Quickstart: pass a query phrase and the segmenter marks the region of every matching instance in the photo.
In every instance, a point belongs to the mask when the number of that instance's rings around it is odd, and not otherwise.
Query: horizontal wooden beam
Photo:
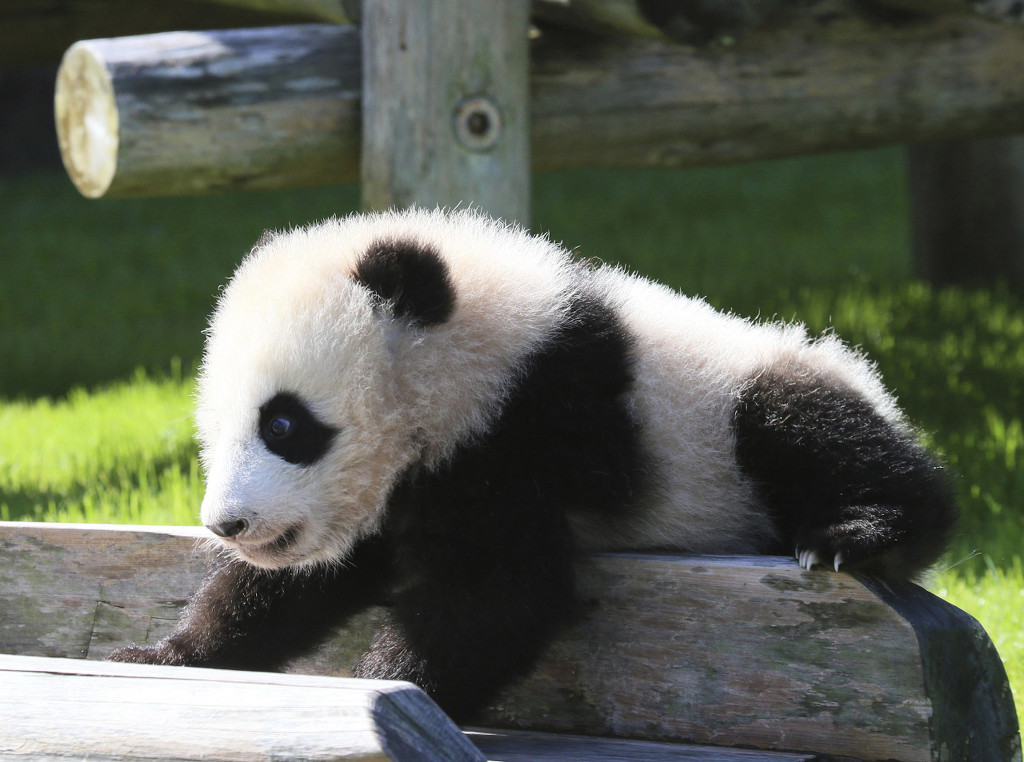
[[[783,25],[759,30],[735,46],[697,49],[649,40],[613,41],[547,34],[535,41],[531,54],[531,99],[532,169],[544,170],[584,167],[687,167],[931,140],[1024,132],[1024,26],[994,24],[965,15],[892,26],[870,23],[856,14],[827,17],[795,13]],[[57,80],[56,102],[58,133],[64,162],[75,185],[89,197],[164,195],[349,182],[359,179],[360,153],[361,48],[358,30],[350,26],[309,25],[272,29],[170,34],[79,42],[68,51]]]
[[[0,4],[0,67],[32,65],[55,66],[69,46],[79,40],[163,32],[174,29],[202,30],[306,23],[326,20],[295,13],[263,13],[251,8],[196,0],[165,3],[140,0],[61,0],[57,2],[41,2],[37,0],[3,0]]]
[[[794,754],[532,732],[475,729],[463,734],[421,691],[408,683],[113,663],[0,654],[0,708],[6,721],[0,725],[0,757],[15,759],[86,758],[99,762],[163,759],[216,761],[221,760],[391,760],[471,762],[561,762],[567,759],[585,759],[594,762],[641,760],[652,762],[820,762],[818,754]]]
[[[913,585],[891,588],[844,574],[803,571],[789,558],[646,556],[608,554],[586,559],[578,574],[585,615],[549,648],[532,674],[489,707],[484,723],[494,727],[813,752],[864,759],[934,760],[972,751],[977,759],[1019,762],[1020,746],[1012,697],[1001,662],[986,634],[972,618]],[[203,530],[122,528],[0,522],[0,651],[31,655],[100,658],[127,642],[153,642],[168,635],[189,592],[197,586],[205,568]],[[343,675],[368,645],[382,611],[371,610],[355,617],[317,653],[292,663],[294,672]]]
[[[738,36],[759,25],[782,0],[691,0],[685,3],[663,3],[634,0],[532,0],[531,13],[538,21],[606,35],[667,38],[691,42],[701,42],[727,34]],[[359,23],[362,17],[363,0],[209,0],[214,3],[246,7],[255,10],[307,15],[324,21]]]
[[[0,655],[0,756],[4,759],[85,759],[124,762],[163,759],[197,762],[335,760],[451,760],[461,762],[484,762],[484,755],[421,690],[407,683],[143,665],[85,662],[77,660]]]
[[[912,14],[929,15],[956,13],[978,15],[1001,21],[1024,21],[1024,7],[1014,0],[862,0],[868,5]]]
[[[691,0],[677,3],[649,2],[636,0],[532,0],[532,13],[537,19],[581,29],[609,34],[675,38],[693,42],[718,38],[725,34],[738,36],[756,27],[769,18],[783,5],[782,0]],[[1024,9],[1014,0],[860,0],[866,5],[925,15],[952,13],[977,14],[1000,20],[1024,20]],[[245,7],[255,10],[304,15],[326,21],[359,22],[363,0],[208,0],[213,3]]]

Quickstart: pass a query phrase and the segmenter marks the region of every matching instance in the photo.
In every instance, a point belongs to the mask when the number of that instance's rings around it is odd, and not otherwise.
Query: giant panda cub
[[[169,638],[152,647],[123,647],[115,660],[268,669],[309,647],[347,616],[375,602],[389,603],[387,619],[354,674],[416,682],[458,719],[466,719],[527,668],[574,609],[574,559],[580,551],[674,549],[699,553],[794,554],[801,565],[905,578],[918,574],[940,556],[955,513],[942,469],[925,453],[868,361],[830,335],[811,339],[799,325],[748,322],[616,268],[579,263],[554,243],[471,212],[414,211],[359,215],[261,238],[227,286],[212,318],[198,386],[197,425],[207,482],[201,520],[227,548]]]

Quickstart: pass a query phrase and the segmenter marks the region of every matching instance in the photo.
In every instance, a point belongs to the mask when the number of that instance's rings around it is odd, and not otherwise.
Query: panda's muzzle
[[[207,526],[209,530],[236,548],[245,556],[258,557],[276,556],[290,549],[298,540],[301,530],[300,525],[296,524],[291,526],[272,539],[265,541],[260,538],[245,537],[251,527],[246,519],[238,518]]]

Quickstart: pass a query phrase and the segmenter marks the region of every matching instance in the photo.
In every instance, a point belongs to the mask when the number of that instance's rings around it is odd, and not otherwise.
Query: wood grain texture
[[[99,664],[62,659],[0,655],[0,759],[86,758],[108,760],[297,760],[405,760],[423,762],[434,760],[482,761],[484,757],[421,690],[407,683],[121,664]]]
[[[932,760],[929,725],[932,709],[924,690],[920,654],[912,627],[849,575],[804,572],[787,560],[615,556],[595,558],[579,576],[588,609],[584,620],[553,645],[531,676],[494,706],[484,723],[501,727],[516,727],[775,749],[808,750],[867,759]]]
[[[193,0],[172,3],[142,2],[135,0],[4,0],[0,5],[0,66],[56,65],[69,47],[79,40],[159,33],[171,30],[197,30],[243,28],[315,22],[323,19],[297,13],[263,12],[243,7]]]
[[[935,606],[933,597],[918,587],[908,584],[891,586],[865,577],[862,582],[913,626],[920,646],[925,690],[933,706],[932,743],[939,760],[1021,760],[1021,739],[1011,690],[1004,667],[995,648],[978,622],[952,605]]]
[[[515,731],[489,730],[467,730],[467,735],[489,760],[508,762],[670,762],[786,762],[827,762],[817,754],[797,754],[736,749],[700,745],[665,743],[573,735]]]
[[[957,15],[895,26],[869,22],[840,2],[827,14],[818,2],[754,33],[737,45],[695,48],[650,40],[616,41],[549,34],[534,42],[530,64],[531,168],[698,166],[899,143],[1024,132],[1024,27]],[[82,156],[101,156],[115,146],[117,171],[109,183],[87,178],[102,161],[65,159],[72,178],[84,192],[109,196],[167,195],[355,181],[360,178],[361,128],[361,42],[352,26],[311,26],[81,42],[110,80],[113,96],[79,78],[59,79],[56,102],[84,104],[57,121],[60,134],[96,141]],[[402,114],[393,114],[376,137],[384,167],[367,171],[395,178],[398,147],[410,141],[435,151],[416,130],[398,140]],[[502,163],[489,153],[467,153],[452,166],[478,179]],[[428,119],[443,121],[450,137],[453,102],[448,92],[438,94]],[[117,133],[96,120],[86,128],[85,115],[113,113],[110,106],[84,106],[113,100]],[[408,159],[427,187],[436,154],[425,169]],[[494,185],[520,186],[526,179],[499,177]],[[484,83],[459,85],[466,91],[489,91]],[[395,93],[392,110],[406,108]],[[372,205],[390,204],[384,195]],[[69,85],[86,92],[64,92]]]
[[[1020,741],[1006,675],[989,640],[975,620],[917,587],[882,590],[846,574],[802,571],[792,560],[772,558],[609,554],[587,558],[581,565],[579,585],[584,603],[579,621],[550,646],[533,673],[489,707],[484,723],[493,727],[804,752],[865,759],[952,760],[955,749],[986,748],[993,762],[1020,761]],[[199,583],[205,563],[196,549],[203,530],[84,527],[0,522],[0,652],[98,658],[126,642],[154,642],[168,632],[187,593]],[[372,609],[353,619],[316,653],[290,665],[291,671],[343,675],[368,645],[382,611]]]
[[[154,530],[136,527],[121,528],[12,522],[0,524],[0,651],[28,655],[100,659],[125,642],[153,642],[170,633],[185,602],[201,580],[209,560],[201,549],[206,533],[200,529],[169,527]]]
[[[532,81],[534,169],[567,169],[575,167],[698,166],[947,138],[1024,132],[1024,104],[1010,105],[1024,89],[1024,27],[995,24],[977,18],[952,16],[895,25],[873,22],[841,4],[812,3],[806,10],[790,9],[789,15],[730,46],[694,49],[646,40],[575,44],[542,37],[534,51]]]
[[[528,2],[524,0],[418,0],[365,0],[362,11],[363,69],[361,181],[365,209],[473,205],[495,216],[527,224],[529,212],[528,72]]]
[[[85,196],[158,194],[169,195],[324,183],[331,167],[347,164],[355,175],[359,146],[360,65],[358,31],[352,27],[299,25],[283,27],[212,32],[179,32],[78,42],[65,53],[55,92],[55,112],[62,159],[73,182]]]

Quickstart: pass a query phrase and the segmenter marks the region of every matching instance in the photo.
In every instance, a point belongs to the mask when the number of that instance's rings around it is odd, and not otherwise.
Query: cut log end
[[[118,125],[118,113],[111,76],[101,57],[97,55],[88,42],[80,42],[70,47],[64,56],[58,70],[55,91],[55,119],[61,157],[68,174],[80,192],[88,198],[101,198],[110,187],[116,172],[119,142]]]

